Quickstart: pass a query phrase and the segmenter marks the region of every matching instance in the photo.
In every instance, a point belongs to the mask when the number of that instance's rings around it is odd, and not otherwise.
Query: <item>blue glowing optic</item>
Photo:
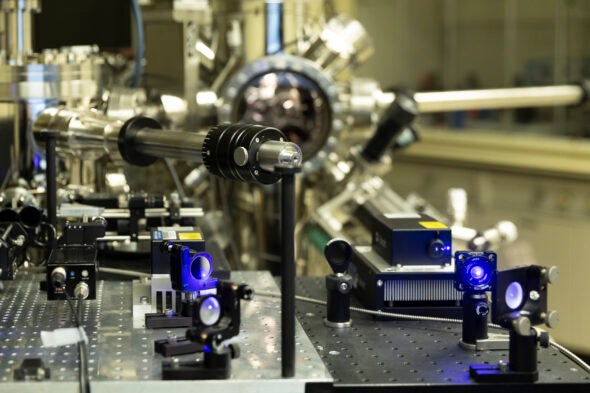
[[[510,283],[507,288],[505,294],[505,300],[506,304],[510,309],[514,310],[520,306],[523,300],[524,291],[520,283],[515,281]]]
[[[197,254],[191,265],[191,273],[195,279],[200,280],[208,279],[212,272],[212,265],[210,260],[203,254]]]
[[[473,279],[478,280],[482,279],[485,275],[486,273],[484,269],[481,266],[477,265],[476,265],[470,270],[470,274]]]
[[[221,315],[221,307],[219,302],[215,296],[209,296],[202,300],[199,310],[199,318],[202,323],[207,326],[211,326],[215,324],[219,319]]]
[[[461,268],[461,281],[468,290],[473,290],[480,291],[489,289],[493,277],[494,265],[489,263],[488,259],[480,257],[472,257],[466,261],[466,262]]]

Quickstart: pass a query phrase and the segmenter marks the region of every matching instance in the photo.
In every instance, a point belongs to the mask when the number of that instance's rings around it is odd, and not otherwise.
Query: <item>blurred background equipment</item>
[[[578,37],[587,37],[590,3],[568,0],[477,2],[466,0],[341,0],[103,0],[0,0],[0,281],[7,296],[29,296],[36,288],[14,294],[14,290],[42,274],[49,306],[60,308],[65,298],[81,329],[99,327],[104,298],[109,279],[134,278],[115,292],[129,296],[132,325],[131,337],[142,331],[156,344],[158,355],[198,352],[203,362],[183,368],[173,359],[157,375],[172,379],[229,378],[231,358],[241,379],[241,360],[263,371],[262,355],[281,359],[281,376],[296,383],[299,339],[317,322],[297,325],[295,287],[310,277],[323,277],[327,306],[297,317],[322,319],[321,330],[357,335],[351,312],[369,312],[376,316],[375,324],[409,318],[462,319],[461,352],[494,350],[478,344],[488,339],[488,317],[510,331],[510,360],[497,372],[510,382],[541,381],[533,354],[546,341],[531,325],[555,325],[559,308],[563,327],[555,335],[583,355],[590,353],[590,339],[576,334],[580,326],[590,325],[588,305],[574,302],[589,270],[581,261],[590,224],[590,156],[587,103],[590,92],[589,50]],[[239,305],[252,296],[249,284],[234,285],[234,273],[250,271],[280,276],[281,304],[274,306],[271,299]],[[321,349],[318,336],[307,359],[336,363],[344,348]],[[559,263],[565,285],[546,299],[546,286]],[[265,327],[250,335],[241,332],[242,319],[261,320]],[[227,340],[235,337],[248,343],[247,356],[238,361],[237,346]],[[321,384],[330,373],[314,364],[306,369]],[[163,329],[189,328],[190,332],[153,339]],[[385,374],[365,376],[361,384],[381,381]],[[99,309],[91,317],[79,309],[88,304]],[[261,292],[274,297],[272,281]],[[97,375],[120,375],[98,367]],[[475,382],[487,368],[470,375]],[[257,283],[263,275],[244,275]],[[263,381],[267,374],[247,372]],[[81,355],[78,371],[87,370]],[[250,346],[252,336],[264,341]]]

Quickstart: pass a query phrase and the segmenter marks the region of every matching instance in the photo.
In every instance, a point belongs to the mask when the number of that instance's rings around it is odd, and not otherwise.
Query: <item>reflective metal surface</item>
[[[249,64],[233,76],[225,86],[221,95],[222,102],[218,112],[220,122],[248,122],[276,127],[285,133],[291,142],[298,144],[303,149],[303,173],[310,173],[321,167],[329,152],[333,150],[337,143],[337,136],[345,125],[343,114],[345,106],[341,99],[338,86],[331,77],[313,62],[304,58],[288,55],[275,55],[262,58]]]
[[[362,24],[358,21],[343,14],[337,14],[329,20],[327,22],[316,36],[312,38],[309,47],[302,56],[310,59],[332,74],[337,74],[343,71],[348,67],[353,67],[363,62],[372,55],[374,50],[371,39]]]
[[[469,376],[469,365],[476,363],[497,364],[499,360],[509,358],[506,346],[492,348],[488,347],[480,351],[465,350],[458,345],[461,338],[461,323],[400,320],[377,321],[371,315],[353,312],[354,325],[347,329],[325,327],[320,317],[326,314],[325,306],[298,301],[297,316],[334,378],[334,388],[349,389],[356,391],[400,391],[443,392],[500,390],[504,392],[521,392],[526,387],[538,392],[552,392],[564,388],[565,383],[571,391],[586,392],[590,383],[590,374],[553,347],[538,349],[538,360],[539,380],[533,385],[506,383],[492,385],[476,384]],[[297,295],[320,299],[326,299],[324,278],[303,278],[298,280]],[[496,337],[501,330],[494,328],[490,335]],[[352,305],[357,305],[353,296]]]
[[[108,119],[96,111],[67,109],[54,107],[44,110],[38,117],[33,126],[34,136],[38,139],[42,138],[41,134],[45,131],[56,131],[56,144],[58,152],[64,153],[88,160],[108,155],[116,159],[122,159],[119,154],[118,143],[118,134],[124,122],[118,120]]]
[[[419,92],[415,94],[414,98],[418,104],[419,111],[422,113],[461,110],[484,109],[494,109],[528,107],[556,106],[573,105],[580,103],[584,96],[584,91],[580,86],[572,85],[513,88],[479,90],[436,92]]]
[[[98,287],[97,300],[83,303],[82,321],[89,339],[89,369],[92,391],[124,391],[161,392],[172,387],[177,391],[194,391],[201,390],[209,392],[233,391],[248,392],[304,392],[306,382],[330,382],[331,378],[310,341],[298,323],[296,332],[297,362],[295,378],[285,379],[280,378],[280,303],[256,296],[249,302],[242,302],[242,324],[239,336],[234,339],[241,346],[241,357],[232,361],[232,377],[228,380],[212,381],[161,381],[161,361],[165,358],[154,354],[154,340],[184,334],[185,329],[159,330],[133,329],[132,312],[132,287],[130,282],[101,281]],[[77,391],[77,352],[75,346],[52,348],[41,348],[40,331],[72,326],[72,318],[66,302],[58,301],[46,302],[46,293],[39,291],[40,276],[21,274],[16,281],[8,283],[5,290],[0,296],[0,322],[1,328],[0,353],[0,387],[1,391],[37,392],[50,386],[52,391]],[[13,382],[12,371],[24,357],[40,357],[51,370],[51,385],[34,382]],[[277,291],[277,286],[268,272],[232,272],[232,281],[249,283],[257,291]],[[199,359],[199,355],[184,355],[179,360]]]
[[[300,145],[306,157],[312,157],[322,148],[329,133],[331,115],[328,101],[318,85],[306,76],[290,71],[277,71],[263,74],[249,81],[241,92],[235,105],[232,117],[239,123],[247,123],[267,125],[278,128],[284,132],[290,141]]]

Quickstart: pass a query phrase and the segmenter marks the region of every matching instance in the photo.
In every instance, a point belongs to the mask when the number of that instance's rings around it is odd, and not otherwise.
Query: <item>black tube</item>
[[[42,219],[42,215],[41,211],[34,206],[25,206],[20,209],[19,214],[19,218],[25,227],[30,228],[34,228],[38,227],[41,223]]]
[[[348,275],[341,275],[331,274],[326,276],[327,301],[326,314],[326,318],[328,322],[339,324],[346,323],[350,323],[350,291],[352,287],[352,277]]]
[[[295,372],[295,274],[296,276],[295,263],[294,235],[295,227],[295,195],[294,174],[295,170],[289,169],[277,168],[277,172],[282,174],[281,179],[281,291],[282,295],[281,300],[281,355],[282,377],[286,378],[294,376]]]
[[[19,216],[17,211],[11,208],[5,208],[0,211],[0,222],[18,222],[19,220]]]
[[[57,228],[57,191],[56,176],[57,178],[56,169],[56,145],[55,134],[51,132],[45,132],[46,144],[46,170],[47,192],[47,210],[49,223],[55,228]]]
[[[380,160],[382,156],[394,139],[398,137],[405,128],[410,125],[418,113],[417,104],[410,94],[401,93],[397,93],[393,102],[383,115],[374,134],[362,150],[361,155],[367,162],[376,162]]]
[[[475,345],[478,340],[488,338],[487,317],[489,310],[486,294],[484,293],[477,294],[465,292],[463,296],[463,311],[462,334],[462,341],[465,343]]]
[[[509,345],[510,349],[509,358],[509,369],[518,372],[528,372],[533,373],[537,371],[537,337],[534,329],[531,328],[529,335],[525,336],[518,334],[514,329],[510,329],[509,336]]]

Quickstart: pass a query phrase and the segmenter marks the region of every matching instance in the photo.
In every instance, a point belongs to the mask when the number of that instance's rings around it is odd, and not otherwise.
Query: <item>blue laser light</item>
[[[455,253],[455,286],[457,290],[469,292],[483,292],[491,289],[492,281],[496,271],[496,254],[492,252],[460,252]]]
[[[214,296],[209,296],[204,298],[199,302],[198,309],[198,314],[199,320],[203,325],[207,326],[211,326],[217,323],[221,316],[221,306],[219,300]]]
[[[518,308],[522,303],[524,296],[524,292],[522,286],[519,282],[515,281],[509,284],[505,292],[505,300],[506,304],[510,309],[514,310]]]

